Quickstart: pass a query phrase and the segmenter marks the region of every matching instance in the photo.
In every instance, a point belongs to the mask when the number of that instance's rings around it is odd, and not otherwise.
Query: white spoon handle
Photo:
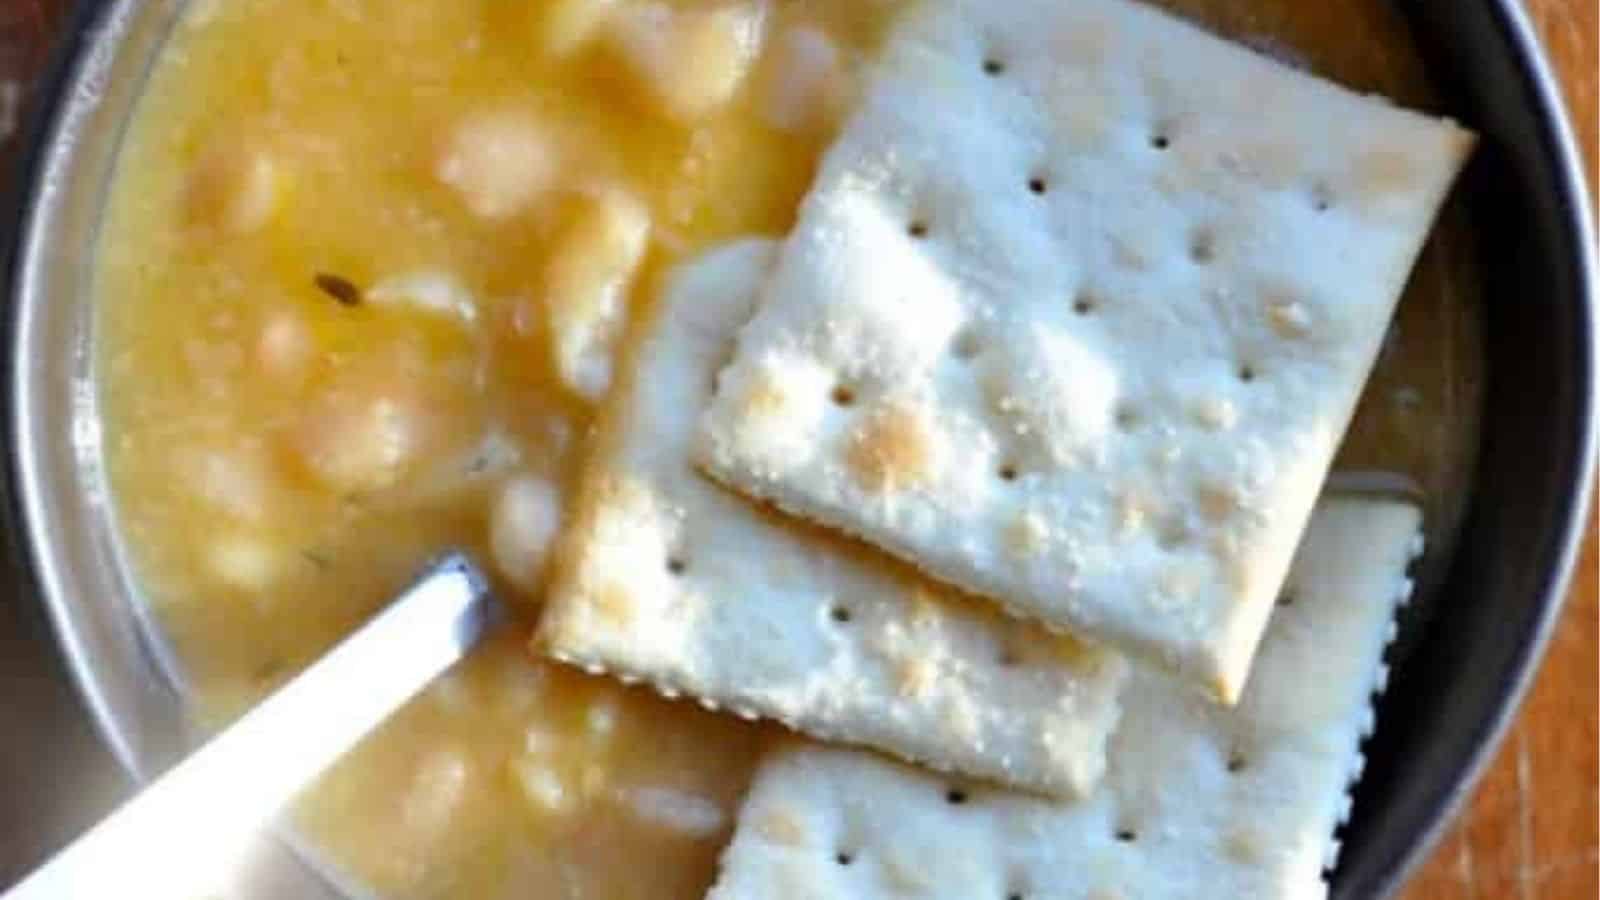
[[[80,898],[139,897],[188,898],[212,887],[250,840],[305,784],[474,646],[495,614],[482,576],[461,556],[445,558],[376,617],[3,895],[3,900],[76,900]]]

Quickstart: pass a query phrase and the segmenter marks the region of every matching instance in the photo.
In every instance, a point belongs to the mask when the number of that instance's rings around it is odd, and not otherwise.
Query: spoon
[[[67,900],[115,896],[191,898],[213,887],[258,832],[304,785],[474,646],[500,613],[480,572],[461,554],[452,554],[434,564],[422,577],[370,621],[5,893],[0,900]]]

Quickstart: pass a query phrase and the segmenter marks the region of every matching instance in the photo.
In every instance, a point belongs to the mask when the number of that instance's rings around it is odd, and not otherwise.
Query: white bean
[[[555,0],[547,7],[543,24],[543,41],[546,51],[557,57],[566,56],[580,49],[593,39],[608,16],[616,5],[617,0]]]
[[[270,587],[283,570],[284,556],[279,549],[263,540],[248,535],[230,534],[213,540],[207,554],[207,561],[213,575],[228,586],[245,591],[260,592]]]
[[[588,198],[551,256],[545,272],[543,295],[557,369],[562,379],[574,392],[591,401],[600,398],[610,386],[614,348],[625,322],[629,287],[648,247],[652,224],[647,210],[632,197],[613,189]]]
[[[535,811],[543,815],[560,814],[570,811],[575,803],[572,793],[557,773],[547,765],[522,756],[509,762],[512,775],[524,797]]]
[[[384,278],[365,293],[366,299],[375,307],[408,310],[456,319],[466,325],[473,325],[478,319],[478,302],[474,295],[454,273],[433,269],[425,269]]]
[[[765,9],[761,2],[730,2],[711,9],[677,10],[657,2],[624,8],[611,18],[611,38],[618,53],[640,83],[655,100],[661,113],[671,118],[688,122],[702,119],[726,105],[737,94],[760,51],[764,31]]]
[[[270,313],[262,323],[256,337],[254,356],[259,369],[265,374],[279,380],[297,380],[305,376],[316,352],[315,338],[301,316],[293,310],[279,309]]]
[[[653,786],[633,789],[627,793],[631,809],[639,818],[668,829],[696,837],[710,836],[721,830],[726,823],[726,815],[719,805],[704,796],[672,787]]]
[[[191,222],[236,234],[253,231],[265,225],[276,211],[279,199],[279,178],[276,163],[265,150],[237,137],[223,137],[202,152],[189,174],[184,197],[187,214]]]
[[[449,826],[464,798],[470,775],[470,761],[464,752],[451,748],[437,748],[427,753],[420,759],[402,803],[401,818],[406,828],[422,837],[437,835]]]
[[[312,409],[301,422],[295,436],[296,449],[306,470],[324,486],[341,492],[354,493],[390,488],[414,461],[424,441],[425,415],[421,409],[402,395],[376,392],[354,395],[334,395]]]
[[[761,113],[768,123],[781,130],[799,132],[831,125],[844,101],[848,86],[839,50],[823,32],[811,26],[796,26],[786,30],[776,43],[770,75],[767,81]]]
[[[519,587],[530,590],[538,584],[551,546],[561,526],[561,497],[558,488],[548,480],[530,475],[521,475],[508,480],[501,488],[491,512],[491,554],[497,569],[506,578]]]
[[[498,111],[475,114],[460,121],[450,133],[435,163],[434,173],[440,182],[455,189],[468,209],[480,218],[499,221],[522,212],[549,187],[556,171],[556,153],[551,138],[531,115],[514,111]]]

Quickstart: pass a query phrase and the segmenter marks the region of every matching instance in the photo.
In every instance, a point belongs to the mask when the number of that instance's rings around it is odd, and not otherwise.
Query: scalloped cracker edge
[[[863,745],[935,767],[1057,796],[1081,796],[1099,779],[1127,665],[1118,656],[1033,628],[922,578],[907,566],[801,521],[781,517],[715,485],[693,469],[689,456],[696,421],[774,255],[774,242],[751,240],[718,249],[671,272],[636,349],[628,380],[612,394],[589,460],[536,640],[539,650],[592,671],[648,682],[666,696],[689,695],[708,708],[770,718],[819,738]]]
[[[1167,667],[1227,704],[1236,701],[1290,560],[1432,220],[1474,141],[1467,131],[1296,71],[1139,4],[1117,0],[928,0],[895,30],[861,105],[826,158],[707,415],[697,457],[708,472],[732,487],[879,546],[936,577],[1028,617]]]
[[[1281,900],[1325,897],[1324,871],[1336,858],[1335,829],[1349,815],[1349,790],[1362,770],[1361,740],[1372,729],[1372,699],[1385,681],[1384,650],[1392,636],[1396,611],[1410,594],[1409,564],[1419,549],[1420,512],[1409,504],[1387,500],[1329,497],[1318,504],[1289,579],[1292,600],[1276,610],[1249,683],[1237,707],[1221,708],[1148,668],[1135,671],[1124,694],[1122,722],[1112,740],[1102,786],[1085,801],[1054,803],[998,791],[955,789],[944,779],[852,751],[814,747],[782,750],[764,763],[744,804],[711,900],[835,900],[1038,897],[1069,899],[1218,897]]]

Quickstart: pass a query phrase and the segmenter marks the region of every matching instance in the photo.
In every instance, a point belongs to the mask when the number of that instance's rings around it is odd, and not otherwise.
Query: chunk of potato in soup
[[[881,36],[903,4],[890,0],[530,0],[234,0],[194,3],[154,72],[119,166],[99,255],[99,357],[108,462],[124,536],[204,722],[222,723],[364,619],[440,549],[465,546],[494,571],[497,589],[530,625],[585,433],[615,369],[629,318],[650,301],[661,270],[725,238],[784,232]],[[774,731],[529,658],[522,628],[497,638],[414,702],[305,794],[296,816],[340,866],[392,897],[696,897],[705,889],[750,769]],[[1450,487],[1463,483],[1476,398],[1475,335],[1450,218],[1419,270],[1346,452],[1347,462],[1398,470],[1423,485],[1437,529],[1454,521]],[[1224,32],[1283,51],[1346,83],[1427,106],[1425,87],[1400,23],[1383,0],[1326,7],[1287,0],[1167,0]]]

